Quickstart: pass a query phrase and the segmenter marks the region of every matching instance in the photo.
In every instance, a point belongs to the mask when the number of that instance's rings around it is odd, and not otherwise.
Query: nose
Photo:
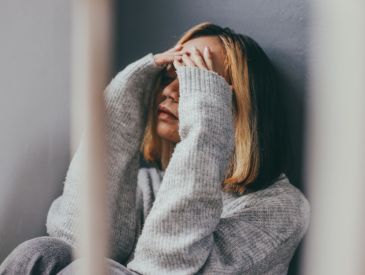
[[[166,87],[162,92],[162,96],[170,99],[175,102],[179,101],[178,100],[179,95],[178,91],[175,91],[171,88]]]

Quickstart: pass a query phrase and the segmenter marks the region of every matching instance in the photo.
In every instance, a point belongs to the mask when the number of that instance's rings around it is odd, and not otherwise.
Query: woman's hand
[[[184,53],[182,53],[182,56],[175,56],[173,63],[175,67],[175,68],[183,66],[193,66],[209,70],[215,71],[213,62],[212,55],[208,46],[205,46],[203,53],[203,56],[201,53],[197,48],[196,46],[193,46],[192,51],[188,51]]]
[[[174,67],[176,68],[184,66],[188,66],[197,67],[208,70],[212,71],[224,78],[218,71],[214,65],[212,52],[211,51],[208,45],[204,47],[203,56],[201,53],[197,48],[196,46],[193,46],[192,51],[187,51],[183,53],[180,54],[183,56],[177,55],[175,57],[173,63]],[[229,85],[232,92],[233,91],[233,87],[230,83]]]
[[[182,54],[180,50],[181,50],[182,46],[183,45],[179,44],[174,47],[162,53],[155,54],[154,57],[154,58],[156,65],[163,67],[167,66],[169,64],[173,63],[175,56],[180,55]]]

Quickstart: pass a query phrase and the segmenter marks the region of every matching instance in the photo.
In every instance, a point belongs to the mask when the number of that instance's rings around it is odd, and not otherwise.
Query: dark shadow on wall
[[[300,189],[305,193],[305,187],[303,181],[304,149],[304,134],[306,122],[305,120],[306,116],[305,109],[306,111],[306,103],[304,96],[307,84],[306,83],[306,78],[301,80],[302,87],[295,87],[292,82],[292,80],[276,65],[276,72],[277,70],[280,85],[281,97],[283,101],[284,108],[286,109],[286,116],[288,127],[287,131],[288,139],[288,148],[289,152],[288,161],[288,171],[287,173],[291,183]]]
[[[288,168],[287,175],[291,183],[298,188],[308,197],[303,180],[304,150],[304,144],[305,118],[306,103],[303,96],[306,93],[297,90],[305,90],[306,84],[299,88],[294,86],[283,71],[282,71],[276,65],[276,69],[279,78],[281,95],[287,118],[288,151]],[[288,275],[299,275],[300,259],[303,249],[304,237],[295,252],[289,267]],[[306,82],[302,78],[303,83]]]

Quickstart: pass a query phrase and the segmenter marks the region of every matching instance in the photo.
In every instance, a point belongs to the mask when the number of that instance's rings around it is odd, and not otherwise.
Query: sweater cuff
[[[180,81],[179,83],[180,87],[180,96],[191,95],[198,92],[203,93],[208,93],[209,95],[216,96],[224,97],[226,100],[230,100],[232,96],[232,92],[230,87],[228,83],[225,78],[218,74],[217,72],[209,70],[203,68],[187,66],[177,67],[176,72],[179,77]]]

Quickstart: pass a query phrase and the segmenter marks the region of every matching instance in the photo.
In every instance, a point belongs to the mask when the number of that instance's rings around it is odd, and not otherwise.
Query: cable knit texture
[[[245,193],[241,196],[223,192],[221,188],[234,148],[234,140],[232,91],[223,77],[212,71],[195,67],[183,66],[176,69],[180,87],[179,110],[179,134],[182,140],[176,145],[167,168],[164,172],[155,167],[139,168],[139,150],[147,120],[146,109],[153,92],[153,84],[162,67],[156,64],[151,52],[130,64],[117,74],[105,90],[105,97],[108,122],[108,177],[108,199],[109,217],[112,222],[110,230],[111,247],[110,256],[124,265],[134,273],[147,274],[286,274],[290,260],[309,226],[310,208],[308,201],[299,189],[292,185],[283,172],[274,184],[263,190]],[[52,203],[47,218],[47,231],[49,235],[62,239],[74,246],[78,219],[79,172],[82,141],[71,162],[65,179],[63,194]]]

